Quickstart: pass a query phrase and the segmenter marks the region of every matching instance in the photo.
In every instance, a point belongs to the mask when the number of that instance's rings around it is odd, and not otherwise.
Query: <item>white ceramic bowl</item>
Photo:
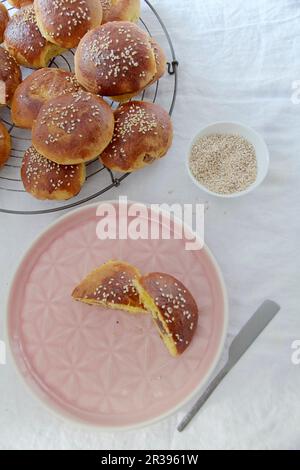
[[[201,189],[207,193],[222,198],[234,198],[242,196],[251,192],[261,184],[267,175],[269,167],[269,152],[266,144],[264,140],[256,131],[251,128],[236,122],[216,122],[205,127],[197,134],[192,143],[187,158],[187,170],[193,182]],[[246,139],[254,146],[257,160],[257,176],[256,181],[245,190],[231,194],[220,194],[210,190],[199,182],[194,176],[191,171],[189,163],[193,146],[200,137],[210,135],[215,133],[228,134],[237,134]]]

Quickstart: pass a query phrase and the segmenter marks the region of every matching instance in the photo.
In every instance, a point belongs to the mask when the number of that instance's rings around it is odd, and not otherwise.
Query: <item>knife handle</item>
[[[229,372],[228,366],[228,362],[223,369],[219,373],[212,381],[206,390],[196,402],[187,415],[183,419],[178,426],[177,429],[181,433],[205,403],[220,383]]]

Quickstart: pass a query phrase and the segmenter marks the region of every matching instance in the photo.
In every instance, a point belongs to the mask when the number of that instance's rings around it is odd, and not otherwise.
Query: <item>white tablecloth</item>
[[[229,291],[230,311],[229,342],[265,298],[272,298],[281,304],[281,312],[215,393],[187,430],[180,435],[176,430],[176,424],[188,406],[176,415],[147,429],[120,433],[104,433],[86,430],[65,423],[53,416],[25,392],[10,363],[0,367],[0,448],[9,449],[80,449],[193,449],[300,448],[300,366],[293,365],[291,343],[300,337],[299,289],[300,175],[300,105],[291,99],[293,82],[300,80],[300,3],[296,0],[153,0],[173,39],[180,64],[178,97],[174,114],[175,142],[169,156],[158,164],[127,179],[121,187],[110,192],[107,197],[112,198],[124,193],[132,200],[151,202],[203,202],[207,203],[206,220],[206,240],[220,262]],[[236,120],[252,126],[264,135],[271,151],[271,167],[267,180],[255,193],[240,199],[228,201],[208,197],[191,184],[185,168],[185,157],[192,137],[202,126],[216,120]],[[21,257],[37,234],[60,215],[36,216],[13,216],[0,214],[0,329],[0,339],[3,339],[5,303],[10,281]]]

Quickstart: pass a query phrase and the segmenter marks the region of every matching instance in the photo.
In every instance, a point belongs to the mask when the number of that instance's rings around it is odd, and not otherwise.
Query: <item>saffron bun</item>
[[[9,134],[6,128],[2,122],[0,122],[0,168],[6,163],[10,155],[11,145],[11,139]]]
[[[48,101],[61,95],[79,91],[80,87],[73,73],[64,70],[53,68],[43,68],[34,72],[25,79],[17,88],[12,101],[11,112],[13,122],[17,126],[23,128],[31,129],[35,121],[42,106]]]
[[[34,6],[38,25],[42,35],[49,41],[61,47],[68,48],[73,48],[77,46],[81,38],[89,31],[102,23],[102,6],[100,0],[34,0]]]
[[[172,276],[164,273],[152,273],[138,279],[134,283],[140,296],[140,300],[147,310],[151,313],[160,335],[171,355],[175,357],[182,354],[187,348],[191,342],[196,330],[198,322],[198,307],[192,295],[182,283]]]
[[[94,159],[105,149],[112,139],[114,128],[114,115],[110,107],[102,98],[80,90],[79,92],[62,95],[49,101],[43,105],[32,128],[32,143],[39,153],[50,160],[62,165],[76,164],[83,163]]]
[[[0,46],[0,105],[5,105],[10,104],[16,89],[19,84],[21,83],[22,77],[20,68],[13,57],[11,57],[7,50]]]
[[[140,16],[141,7],[140,0],[100,0],[102,5],[103,11],[103,17],[102,24],[109,22],[114,21],[124,21],[137,22]]]
[[[4,42],[3,41],[4,36],[4,32],[6,28],[7,24],[9,20],[9,16],[6,8],[4,4],[0,3],[0,43]]]
[[[20,9],[10,18],[4,34],[5,47],[20,65],[31,68],[39,68],[46,67],[52,58],[60,54],[64,49],[49,42],[42,36],[38,27],[33,6],[32,5]]]
[[[141,275],[138,269],[125,262],[119,261],[111,260],[93,271],[74,289],[72,296],[75,300],[83,302],[90,305],[100,305],[109,308],[123,310],[133,314],[140,313],[147,313],[140,301],[138,293],[134,284],[134,281],[139,279]]]
[[[129,22],[109,22],[87,33],[80,42],[75,55],[75,72],[77,79],[82,86],[90,92],[104,96],[110,96],[116,101],[122,102],[138,94],[154,81],[159,73],[155,55],[155,48],[149,35],[134,24]]]
[[[164,52],[160,46],[154,38],[151,38],[150,41],[154,54],[156,65],[156,72],[153,78],[145,88],[140,90],[137,94],[136,92],[117,96],[111,96],[111,100],[122,103],[126,102],[136,97],[136,95],[141,93],[146,88],[156,82],[164,75],[166,70],[167,60]]]
[[[30,147],[25,153],[23,158],[21,170],[21,176],[25,190],[37,199],[46,200],[67,200],[77,195],[80,191],[86,179],[86,170],[84,164],[76,165],[59,165],[45,158],[37,152],[34,147]]]
[[[103,164],[109,169],[124,172],[132,172],[147,166],[156,160],[161,158],[166,154],[172,143],[173,135],[173,126],[169,114],[162,108],[158,105],[152,103],[136,101],[131,101],[120,106],[115,112],[115,127],[112,141],[99,157]]]
[[[21,8],[25,6],[29,5],[33,3],[33,0],[8,0],[10,4],[16,8],[20,9]]]

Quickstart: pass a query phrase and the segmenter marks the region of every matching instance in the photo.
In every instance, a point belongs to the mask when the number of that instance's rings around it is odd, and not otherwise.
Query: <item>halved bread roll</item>
[[[108,308],[122,310],[135,314],[140,313],[147,313],[140,301],[138,293],[133,281],[139,280],[141,274],[138,269],[125,262],[111,260],[93,271],[74,289],[72,296],[75,300],[83,302],[90,305],[101,305]]]
[[[140,296],[140,300],[148,311],[151,313],[160,335],[171,355],[175,357],[182,354],[187,348],[191,342],[196,330],[198,322],[198,307],[192,295],[182,283],[171,275],[163,273],[151,273],[142,277],[134,282],[136,288]]]

